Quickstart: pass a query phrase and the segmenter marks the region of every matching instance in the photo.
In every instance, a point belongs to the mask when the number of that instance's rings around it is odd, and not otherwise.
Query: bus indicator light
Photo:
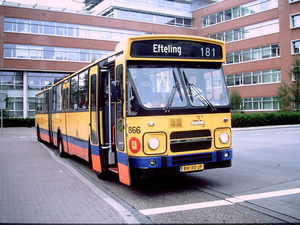
[[[141,144],[138,138],[134,137],[130,139],[129,142],[129,147],[132,153],[137,153],[139,152],[141,148]]]

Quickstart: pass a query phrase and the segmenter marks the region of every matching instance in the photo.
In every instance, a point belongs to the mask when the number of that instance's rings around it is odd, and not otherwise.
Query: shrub
[[[3,120],[3,127],[31,127],[35,126],[35,122],[34,118],[6,118],[4,119]]]
[[[260,126],[281,125],[296,124],[300,124],[300,113],[293,112],[289,113],[280,112],[276,112],[274,113],[253,113],[249,114],[241,113],[232,113],[232,127],[247,127]]]

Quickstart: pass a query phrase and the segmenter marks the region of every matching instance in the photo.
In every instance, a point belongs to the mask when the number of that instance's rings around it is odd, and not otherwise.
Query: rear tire
[[[42,142],[42,140],[40,136],[40,130],[38,126],[37,128],[37,140],[40,142]]]
[[[63,142],[61,136],[62,135],[59,135],[58,140],[58,152],[61,158],[62,156],[62,158],[66,157],[66,153],[64,151],[63,146]]]

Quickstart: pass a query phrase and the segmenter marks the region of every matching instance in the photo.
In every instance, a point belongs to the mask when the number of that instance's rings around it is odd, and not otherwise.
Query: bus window
[[[88,108],[87,103],[88,105],[88,88],[87,90],[88,84],[88,73],[89,72],[85,71],[79,74],[79,97],[78,108],[80,109],[84,109]]]
[[[42,111],[46,113],[48,113],[49,107],[49,97],[48,99],[49,95],[48,91],[46,91],[42,100],[43,102],[42,107]]]
[[[91,109],[94,110],[96,109],[96,74],[93,74],[91,77]]]
[[[61,111],[62,109],[62,84],[60,84],[54,87],[53,88],[53,111]]]
[[[62,88],[63,100],[63,110],[67,111],[68,109],[69,94],[69,88],[64,88],[63,90]]]
[[[43,102],[41,101],[43,101],[42,97],[43,99],[43,94],[40,94],[36,96],[36,112],[42,112],[42,108]]]
[[[181,107],[187,105],[187,101],[183,91],[183,87],[178,70],[174,65],[168,65],[164,63],[157,63],[152,65],[142,64],[129,66],[129,76],[131,77],[133,89],[132,92],[132,107],[136,108],[135,106],[139,104],[146,108],[164,108],[172,94],[172,101],[171,103],[172,107]]]
[[[124,150],[124,138],[123,134],[124,130],[124,120],[122,114],[122,104],[121,100],[123,99],[122,93],[123,93],[123,71],[123,65],[121,64],[122,65],[118,65],[116,69],[116,77],[120,84],[121,97],[119,101],[116,103],[116,121],[117,119],[116,128],[116,134],[117,148],[122,151]]]
[[[192,97],[190,97],[191,104],[194,106],[205,105],[205,102],[197,97],[198,94],[203,95],[212,105],[217,106],[224,105],[224,106],[229,104],[229,101],[225,82],[223,72],[221,68],[215,67],[217,68],[182,68],[181,70],[191,86],[191,92]]]
[[[71,78],[70,89],[70,109],[78,109],[79,102],[79,98],[78,93],[79,95],[78,88],[79,90],[78,83],[79,83],[78,80],[78,75],[75,76]]]

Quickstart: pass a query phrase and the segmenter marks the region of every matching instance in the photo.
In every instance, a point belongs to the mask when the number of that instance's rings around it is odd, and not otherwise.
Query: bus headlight
[[[148,146],[151,150],[155,150],[160,146],[160,142],[158,138],[154,137],[151,137],[148,141]]]
[[[222,132],[221,134],[220,132],[219,138],[220,142],[224,144],[228,143],[229,141],[229,134],[226,132]]]

